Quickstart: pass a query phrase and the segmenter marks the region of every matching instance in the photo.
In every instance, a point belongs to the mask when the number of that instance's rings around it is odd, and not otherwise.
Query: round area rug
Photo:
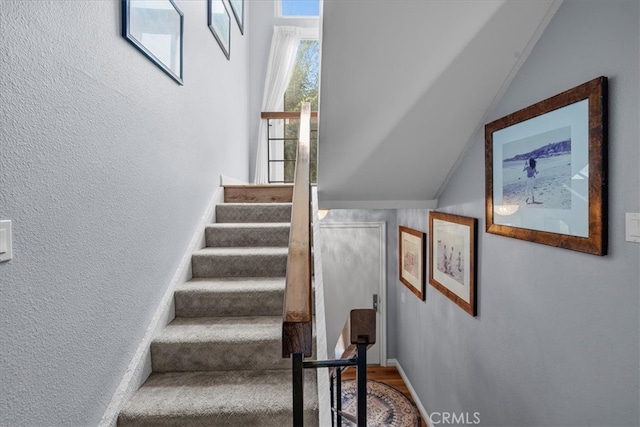
[[[410,427],[420,427],[420,415],[418,410],[414,403],[409,400],[406,396],[394,388],[383,383],[373,380],[367,380],[367,426]],[[357,385],[356,380],[346,380],[342,382],[342,410],[353,415],[357,414]],[[351,427],[356,425],[343,418],[341,425]]]

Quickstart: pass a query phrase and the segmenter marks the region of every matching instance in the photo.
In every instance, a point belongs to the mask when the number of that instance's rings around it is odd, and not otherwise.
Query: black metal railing
[[[298,141],[300,112],[263,112],[261,116],[263,120],[267,120],[268,127],[267,136],[268,170],[268,182],[273,184],[290,183],[294,182],[294,177],[296,158],[296,149]],[[318,125],[317,112],[311,112],[310,131],[310,181],[315,184],[317,180],[317,131]]]
[[[376,309],[353,309],[349,314],[335,348],[334,354],[338,359],[323,361],[313,361],[303,362],[303,368],[331,368],[331,397],[332,425],[341,427],[343,417],[359,427],[367,425],[367,351],[376,341]],[[342,371],[352,366],[356,366],[356,381],[357,409],[356,414],[344,412],[342,406]]]

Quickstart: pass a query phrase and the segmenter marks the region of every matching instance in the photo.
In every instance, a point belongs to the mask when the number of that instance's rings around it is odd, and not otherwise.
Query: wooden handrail
[[[349,359],[355,357],[357,350],[357,345],[364,338],[367,344],[368,349],[376,343],[376,311],[373,309],[352,309],[343,327],[341,334],[338,338],[334,351],[334,355],[336,359]]]
[[[261,119],[301,119],[301,112],[261,112]],[[310,111],[310,118],[318,118],[318,111]]]
[[[310,120],[311,112],[309,103],[303,103],[302,110],[299,114],[300,120],[300,136],[297,150],[295,170],[288,258],[287,262],[286,283],[283,312],[282,356],[287,359],[293,354],[303,354],[307,357],[311,356],[312,350],[312,306],[310,216]]]

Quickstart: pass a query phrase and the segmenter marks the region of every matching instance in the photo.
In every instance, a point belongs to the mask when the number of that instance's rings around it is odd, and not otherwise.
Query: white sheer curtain
[[[302,37],[302,29],[297,27],[281,26],[275,26],[272,40],[263,96],[262,111],[281,111],[284,107],[284,94],[288,85],[294,67],[298,47]],[[268,163],[267,134],[268,128],[266,120],[260,120],[257,147],[255,178],[255,183],[260,184],[268,183]]]

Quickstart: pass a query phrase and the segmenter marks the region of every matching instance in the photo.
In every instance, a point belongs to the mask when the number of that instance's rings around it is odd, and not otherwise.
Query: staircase
[[[175,318],[151,344],[152,374],[120,413],[117,426],[291,426],[292,422],[291,360],[281,358],[282,314],[291,207],[292,186],[225,186],[225,203],[216,206],[216,223],[208,225],[205,230],[206,246],[192,255],[193,279],[177,288],[175,294]],[[317,396],[315,371],[305,373],[305,425],[317,425]]]

